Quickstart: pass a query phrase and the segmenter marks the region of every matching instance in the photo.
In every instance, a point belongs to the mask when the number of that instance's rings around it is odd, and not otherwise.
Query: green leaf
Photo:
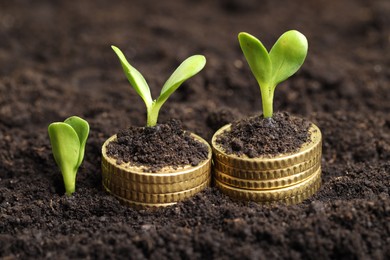
[[[48,130],[54,158],[63,176],[66,193],[67,195],[71,195],[75,190],[76,174],[84,156],[84,151],[89,132],[89,126],[88,122],[77,116],[71,116],[63,122],[56,122],[49,125]]]
[[[295,30],[291,30],[284,33],[277,41],[272,48],[269,54],[270,59],[272,63],[272,80],[275,86],[289,77],[296,73],[303,63],[306,57],[308,49],[308,43],[306,37],[301,33]]]
[[[85,145],[88,137],[89,131],[89,125],[87,121],[81,118],[76,116],[73,116],[68,118],[63,122],[71,126],[75,131],[78,136],[79,142],[80,151],[79,152],[78,163],[77,168],[80,166],[84,157]]]
[[[151,95],[151,93],[148,85],[145,79],[140,72],[130,65],[129,63],[120,49],[115,46],[111,46],[114,51],[117,55],[121,63],[124,72],[130,83],[135,90],[141,97],[145,103],[146,107],[150,107],[153,102]]]
[[[53,153],[55,161],[60,169],[63,176],[66,193],[70,196],[75,190],[75,182],[78,165],[80,149],[80,142],[78,136],[76,132],[69,124],[61,122],[56,123],[49,124],[48,131],[49,135]]]
[[[186,80],[190,78],[196,74],[203,69],[206,63],[206,58],[202,55],[195,55],[188,58],[184,61],[181,64],[173,73],[165,83],[158,98],[156,102],[160,107],[179,86]]]
[[[249,65],[252,72],[261,88],[267,88],[270,84],[272,68],[271,61],[266,48],[264,46],[258,39],[251,35],[247,33],[241,32],[238,36],[240,46]]]

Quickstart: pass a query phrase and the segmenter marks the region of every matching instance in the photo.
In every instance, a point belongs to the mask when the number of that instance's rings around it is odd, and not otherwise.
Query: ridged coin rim
[[[114,194],[110,194],[113,196],[122,204],[129,206],[136,209],[153,208],[167,207],[170,206],[174,205],[178,202],[168,203],[144,203],[132,201],[118,196]]]
[[[276,179],[258,180],[249,180],[237,178],[228,175],[215,169],[214,174],[216,180],[227,185],[238,188],[252,190],[270,190],[283,188],[295,185],[309,178],[320,168],[320,164],[317,164],[310,168],[297,174],[281,178]]]
[[[118,197],[131,201],[145,203],[158,203],[156,204],[165,203],[171,203],[180,201],[191,197],[204,189],[209,186],[211,178],[200,185],[191,189],[185,190],[180,192],[160,194],[155,194],[145,193],[134,191],[128,190],[118,187],[114,186],[106,187],[103,182],[103,187],[110,193],[115,195]]]
[[[301,193],[297,194],[294,196],[283,199],[276,201],[265,202],[261,202],[261,204],[272,205],[277,204],[294,205],[300,203],[314,195],[319,189],[320,189],[322,180],[320,178],[319,181],[315,182],[315,184],[310,188]]]
[[[123,179],[119,177],[109,179],[107,178],[103,178],[103,182],[106,187],[109,188],[112,186],[118,187],[126,190],[130,190],[144,193],[157,194],[171,193],[178,192],[190,189],[196,187],[200,185],[211,177],[211,171],[207,169],[207,171],[200,175],[192,179],[186,181],[174,183],[162,184],[146,183],[142,183],[131,181],[127,179]]]
[[[215,182],[216,186],[225,194],[233,198],[241,200],[261,202],[266,202],[279,201],[291,197],[296,196],[299,194],[303,193],[307,190],[312,188],[317,182],[321,180],[321,168],[319,168],[313,175],[306,180],[300,183],[285,188],[270,190],[249,190],[236,188],[222,183],[216,179]]]
[[[213,160],[214,166],[214,170],[216,170],[232,177],[247,180],[266,180],[277,179],[295,175],[307,170],[316,165],[321,163],[321,158],[322,154],[320,149],[317,155],[313,157],[309,160],[302,162],[292,166],[287,167],[283,169],[267,170],[262,171],[258,170],[250,170],[239,168],[235,168],[227,165],[217,160]]]

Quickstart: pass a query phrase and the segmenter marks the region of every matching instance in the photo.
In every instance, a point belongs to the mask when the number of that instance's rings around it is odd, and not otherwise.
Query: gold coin
[[[270,190],[249,190],[232,187],[221,182],[215,179],[216,186],[225,194],[233,198],[241,200],[260,202],[269,202],[278,201],[294,197],[306,192],[314,187],[317,183],[321,181],[321,168],[319,168],[314,174],[304,181],[295,185],[290,186],[285,188]]]
[[[321,185],[321,181],[319,181],[310,189],[309,189],[302,193],[295,196],[280,200],[275,202],[276,201],[268,202],[261,202],[264,204],[268,204],[281,203],[289,205],[292,205],[297,204],[307,199],[313,195],[317,192]],[[117,196],[115,194],[111,194],[115,197],[123,204],[138,209],[151,208],[155,208],[171,206],[176,204],[176,202],[170,203],[143,203],[131,201]]]
[[[109,192],[123,199],[136,202],[147,203],[158,203],[156,204],[165,203],[171,203],[180,201],[190,197],[201,191],[207,187],[208,187],[210,183],[210,178],[200,185],[191,189],[185,190],[180,192],[160,194],[155,194],[145,193],[134,191],[128,190],[115,186],[111,185],[110,187],[106,187],[103,182],[104,188]]]
[[[313,174],[320,168],[320,164],[317,163],[316,165],[306,170],[293,175],[281,178],[276,179],[260,180],[249,180],[237,178],[230,176],[219,171],[215,169],[214,171],[216,180],[227,185],[238,188],[252,190],[264,190],[277,189],[287,187],[301,182],[307,179]]]
[[[227,154],[221,146],[216,141],[217,136],[230,129],[231,125],[229,124],[218,130],[214,135],[212,139],[212,143],[214,158],[214,160],[235,168],[250,170],[262,171],[279,169],[283,169],[306,161],[310,160],[318,154],[320,153],[321,147],[321,133],[319,129],[316,125],[312,124],[309,130],[310,136],[310,140],[302,145],[298,152],[278,155],[271,157],[264,157],[250,158],[245,155],[239,156],[232,154]]]
[[[315,183],[312,187],[306,190],[302,193],[299,193],[294,196],[283,199],[277,201],[265,202],[260,202],[263,204],[276,204],[274,203],[280,204],[280,203],[288,205],[292,205],[297,204],[307,199],[316,193],[319,189],[321,185],[321,178],[319,181]]]
[[[318,179],[320,180],[313,185],[313,186],[302,193],[300,193],[292,197],[285,199],[284,198],[284,203],[288,205],[298,204],[299,203],[307,199],[315,194],[319,189],[321,185],[321,179]]]
[[[105,141],[102,148],[102,171],[103,179],[112,181],[111,180],[118,177],[122,179],[126,179],[132,182],[158,184],[166,184],[184,182],[198,177],[211,170],[211,163],[212,151],[210,145],[200,137],[191,133],[191,135],[197,140],[207,145],[209,151],[208,158],[196,166],[189,165],[175,169],[171,167],[166,167],[157,173],[144,172],[145,167],[139,166],[133,166],[128,163],[125,163],[118,165],[115,159],[107,156],[107,148],[108,143],[116,139],[116,134]]]
[[[170,203],[145,203],[137,202],[125,199],[114,194],[110,194],[112,195],[116,198],[123,204],[137,209],[150,208],[155,208],[171,206],[176,204],[176,202]]]
[[[307,170],[321,163],[321,150],[320,153],[314,157],[307,161],[302,162],[298,164],[284,168],[285,169],[267,170],[262,171],[256,170],[251,170],[236,168],[226,165],[220,161],[214,160],[214,169],[219,172],[223,173],[229,176],[245,180],[269,180],[283,178],[295,175]]]
[[[182,182],[163,184],[140,183],[131,181],[127,179],[123,179],[119,177],[108,179],[103,178],[103,182],[106,187],[110,189],[111,186],[113,186],[127,190],[135,191],[144,193],[157,194],[171,193],[178,192],[190,189],[196,187],[200,185],[211,177],[211,172],[208,170],[201,175],[189,180]]]

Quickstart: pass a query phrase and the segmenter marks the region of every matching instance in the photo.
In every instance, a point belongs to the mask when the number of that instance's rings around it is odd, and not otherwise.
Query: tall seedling
[[[131,85],[143,100],[147,109],[147,126],[156,126],[160,109],[172,93],[186,80],[190,78],[202,70],[206,63],[205,57],[201,55],[195,55],[188,58],[184,61],[181,64],[168,79],[163,86],[158,98],[153,100],[151,94],[150,89],[145,79],[138,70],[131,66],[120,49],[114,46],[111,46],[117,55],[121,63],[124,72]]]
[[[262,98],[263,114],[264,118],[271,118],[273,114],[273,104],[274,92],[277,85],[291,76],[301,67],[306,57],[308,49],[308,43],[306,37],[301,33],[295,30],[290,30],[281,35],[269,52],[259,40],[250,34],[243,32],[238,35],[240,46],[249,65],[251,70],[259,84]]]

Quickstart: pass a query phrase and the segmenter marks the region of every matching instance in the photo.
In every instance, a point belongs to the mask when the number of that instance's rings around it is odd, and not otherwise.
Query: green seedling
[[[77,171],[83,160],[84,156],[85,146],[89,132],[89,126],[88,122],[77,116],[68,117],[64,122],[56,122],[49,125],[48,130],[54,158],[62,174],[64,182],[66,194],[70,196],[71,194],[75,192],[75,186]]]
[[[147,126],[151,127],[156,125],[160,109],[172,93],[186,80],[190,78],[202,70],[206,63],[205,57],[201,55],[195,55],[188,58],[184,61],[181,64],[168,79],[163,86],[159,96],[157,99],[153,100],[151,94],[150,89],[145,79],[140,72],[129,64],[121,50],[115,46],[111,46],[117,55],[120,61],[125,74],[131,85],[143,100],[147,109]]]
[[[238,37],[241,48],[253,74],[259,84],[262,98],[263,114],[264,118],[271,118],[273,114],[273,102],[274,92],[277,85],[291,76],[300,68],[306,58],[308,47],[308,43],[306,37],[301,33],[295,30],[290,30],[281,35],[272,48],[269,53],[262,43],[255,37],[247,33],[241,32]]]

